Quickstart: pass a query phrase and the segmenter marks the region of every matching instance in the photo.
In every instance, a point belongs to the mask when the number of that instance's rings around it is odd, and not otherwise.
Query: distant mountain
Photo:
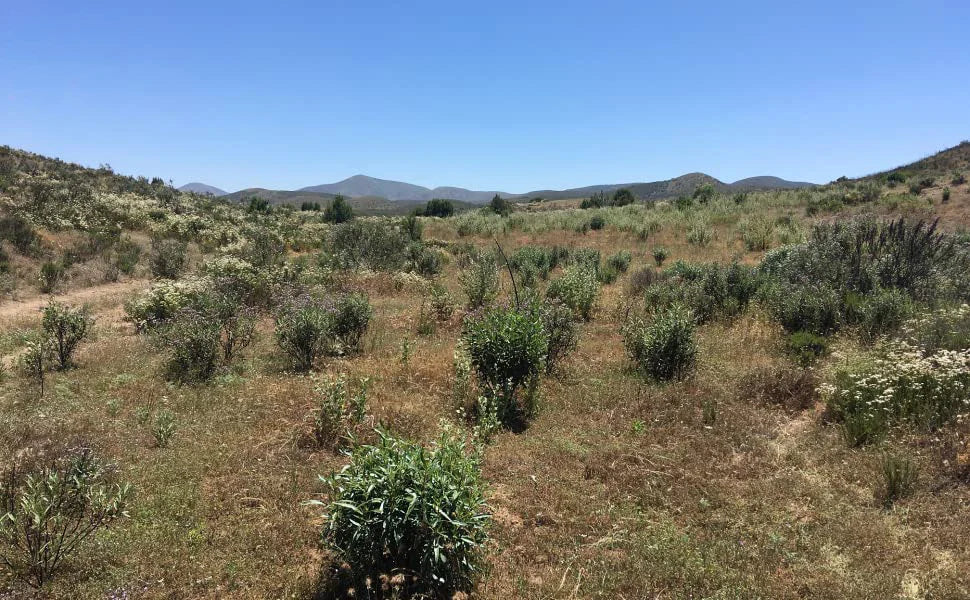
[[[795,189],[815,186],[816,184],[805,182],[790,181],[772,176],[757,176],[739,180],[729,185],[735,189]]]
[[[223,196],[227,194],[227,192],[219,188],[198,182],[192,182],[179,187],[178,190],[185,192],[190,192],[200,194],[210,194],[214,196]]]
[[[484,203],[490,200],[496,193],[504,197],[512,196],[504,192],[488,191],[475,191],[457,187],[438,187],[433,189],[409,183],[375,178],[363,175],[357,175],[335,183],[305,187],[298,191],[340,194],[348,197],[371,196],[382,197],[392,201],[425,201],[435,198],[443,198],[476,203]]]
[[[409,183],[357,175],[335,183],[311,186],[292,191],[251,188],[224,195],[227,200],[243,201],[252,196],[260,196],[275,204],[285,203],[298,205],[304,202],[328,203],[338,194],[351,199],[365,198],[416,205],[434,198],[443,198],[470,204],[485,204],[496,195],[513,200],[522,200],[538,197],[551,200],[587,197],[596,192],[611,193],[620,188],[629,188],[639,200],[656,200],[691,193],[700,185],[710,183],[721,193],[764,189],[797,188],[815,185],[809,183],[787,181],[776,177],[764,176],[745,179],[731,184],[725,183],[703,173],[689,173],[678,177],[664,181],[597,185],[561,190],[535,190],[522,195],[498,191],[478,191],[457,187],[437,187],[433,189]]]
[[[585,198],[596,192],[610,193],[622,188],[627,188],[640,200],[656,200],[691,193],[700,185],[710,183],[720,192],[725,193],[740,191],[808,187],[816,184],[801,182],[793,182],[770,176],[748,178],[729,184],[703,173],[689,173],[672,179],[653,182],[597,185],[563,190],[538,190],[517,196],[517,198],[525,198],[540,197],[550,200],[578,198]]]

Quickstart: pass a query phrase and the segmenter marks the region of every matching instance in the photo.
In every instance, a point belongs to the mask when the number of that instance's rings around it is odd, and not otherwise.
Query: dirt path
[[[133,280],[107,284],[69,291],[52,296],[59,302],[74,305],[89,304],[97,313],[99,308],[108,308],[116,306],[127,296],[139,290],[146,288],[149,283],[145,280]],[[42,295],[19,301],[11,301],[0,303],[0,324],[17,322],[27,320],[37,315],[49,300],[50,296]]]

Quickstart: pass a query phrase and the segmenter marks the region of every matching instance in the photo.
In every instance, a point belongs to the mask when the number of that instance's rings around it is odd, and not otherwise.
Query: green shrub
[[[439,283],[433,283],[430,288],[430,307],[437,319],[442,320],[446,320],[451,317],[455,309],[455,305],[447,289]]]
[[[892,333],[899,329],[912,312],[912,303],[907,295],[896,289],[886,289],[877,291],[866,296],[863,300],[859,309],[860,326],[865,336],[870,340],[880,335]]]
[[[6,240],[10,242],[18,252],[23,255],[28,255],[33,254],[39,244],[39,239],[33,227],[24,219],[18,216],[5,216],[0,219],[0,241]]]
[[[7,274],[10,270],[10,256],[3,247],[0,243],[0,274]]]
[[[559,300],[571,309],[577,317],[587,321],[591,319],[595,304],[600,291],[600,286],[597,276],[596,271],[588,266],[580,264],[566,268],[561,276],[551,282],[547,291],[547,297]]]
[[[607,259],[606,266],[612,268],[620,273],[626,273],[632,260],[632,254],[626,250],[621,250]]]
[[[0,483],[0,561],[14,577],[35,588],[40,588],[49,581],[67,558],[76,553],[87,539],[116,520],[127,516],[127,504],[132,495],[131,485],[124,483],[113,483],[110,477],[112,469],[85,447],[68,452],[45,465],[39,461],[34,468],[23,468],[17,465],[7,472]]]
[[[773,316],[789,333],[800,332],[808,332],[819,335],[828,335],[838,330],[842,323],[842,300],[834,290],[826,287],[779,287],[769,289],[766,295],[769,310]]]
[[[187,243],[174,239],[153,238],[149,260],[151,272],[154,277],[165,279],[177,279],[182,273],[185,268],[187,259]]]
[[[951,195],[951,191],[949,187],[946,187],[943,189],[941,201],[945,203],[949,202]]]
[[[415,249],[413,254],[414,270],[421,275],[425,277],[432,277],[442,272],[442,260],[441,255],[437,250],[422,245]]]
[[[325,480],[331,491],[323,534],[326,544],[351,566],[352,575],[350,584],[361,598],[382,595],[379,585],[382,578],[390,579],[386,597],[421,597],[450,598],[458,592],[470,592],[485,567],[485,547],[489,517],[485,501],[486,485],[481,475],[478,456],[469,454],[462,439],[445,433],[429,448],[381,432],[378,444],[361,446],[354,450],[347,466]]]
[[[459,279],[467,299],[467,306],[471,309],[479,308],[491,302],[498,295],[499,277],[494,255],[485,251],[481,251],[471,258],[468,265],[459,272]]]
[[[655,261],[658,268],[662,267],[663,263],[669,256],[669,252],[666,248],[660,247],[655,247],[652,252],[652,255]]]
[[[624,343],[629,355],[642,373],[658,381],[667,381],[682,378],[692,371],[696,363],[697,345],[694,336],[694,318],[688,310],[678,305],[658,313],[649,325],[638,319],[632,321],[625,326],[623,331]]]
[[[354,220],[337,225],[331,229],[328,242],[331,258],[340,268],[353,269],[365,268],[376,271],[398,271],[404,268],[410,255],[408,251],[411,241],[407,234],[391,220]]]
[[[560,257],[557,248],[549,249],[537,246],[524,246],[517,249],[509,258],[509,262],[513,269],[518,273],[523,284],[529,286],[535,285],[539,279],[547,279],[550,273],[558,264]]]
[[[595,272],[599,271],[601,262],[601,255],[599,250],[594,248],[580,248],[571,252],[568,257],[569,264],[594,271]]]
[[[77,347],[90,331],[93,321],[85,310],[78,308],[74,309],[51,300],[43,311],[42,327],[56,358],[59,368],[63,370],[70,368],[73,364],[72,357]]]
[[[207,381],[215,374],[220,356],[220,326],[207,314],[192,308],[186,308],[179,312],[174,319],[163,328],[157,331],[157,336],[162,345],[167,348],[169,355],[166,367],[166,374],[171,380],[183,383],[195,383]]]
[[[600,230],[604,228],[606,224],[605,218],[601,215],[596,214],[592,217],[589,222],[589,228],[592,230]]]
[[[373,310],[367,297],[361,294],[351,294],[337,298],[334,304],[333,315],[330,321],[331,332],[344,353],[355,353],[360,351],[361,341],[368,327],[373,314]]]
[[[61,262],[55,261],[45,261],[41,266],[41,273],[40,277],[41,289],[42,293],[54,293],[58,288],[65,275],[65,268]]]
[[[219,326],[223,360],[227,362],[231,361],[237,351],[249,346],[254,340],[258,314],[255,309],[244,304],[241,300],[239,295],[230,288],[223,288],[213,291],[206,301],[205,313]]]
[[[759,215],[743,221],[740,225],[740,236],[748,251],[761,251],[768,250],[771,246],[774,238],[775,226],[775,222],[770,218],[764,215]]]
[[[495,402],[499,420],[507,427],[514,428],[523,426],[535,414],[538,377],[544,368],[549,342],[541,315],[536,308],[494,307],[465,322],[462,342],[477,373],[480,385],[490,400]]]
[[[710,225],[702,221],[693,221],[688,227],[686,234],[686,239],[689,244],[705,247],[709,245],[714,240],[714,232]]]
[[[702,204],[706,204],[713,200],[716,195],[716,190],[713,184],[709,183],[697,185],[694,191],[692,197]]]
[[[572,309],[560,302],[554,301],[543,304],[541,311],[543,326],[547,339],[547,352],[545,364],[546,373],[551,373],[564,357],[575,350],[578,345],[580,331],[575,321]]]
[[[316,359],[328,352],[335,342],[331,325],[333,314],[325,304],[307,295],[301,295],[288,301],[279,311],[276,318],[275,336],[278,345],[289,358],[296,371],[309,371]]]
[[[797,331],[788,335],[786,339],[786,351],[793,360],[800,365],[805,366],[811,365],[821,358],[828,354],[828,342],[824,337],[805,331]]]
[[[607,285],[614,283],[619,276],[619,272],[613,265],[606,265],[598,271],[597,278],[600,283]]]
[[[168,447],[177,429],[177,423],[174,413],[168,410],[160,410],[156,416],[151,431],[157,447],[162,448]]]
[[[884,508],[891,508],[895,502],[912,494],[916,487],[919,477],[919,469],[915,462],[906,457],[892,455],[887,453],[881,459],[881,470],[883,478],[883,486],[878,495]]]

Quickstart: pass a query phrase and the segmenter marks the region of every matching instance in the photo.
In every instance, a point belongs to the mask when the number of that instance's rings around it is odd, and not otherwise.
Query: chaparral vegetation
[[[634,186],[569,199],[495,198],[477,207],[437,197],[405,215],[360,213],[351,197],[291,205],[256,196],[239,201],[178,191],[161,180],[117,175],[109,166],[91,169],[7,147],[0,148],[0,598],[912,598],[970,598],[970,142],[883,174],[794,189],[728,191],[708,181],[664,198],[642,198]]]

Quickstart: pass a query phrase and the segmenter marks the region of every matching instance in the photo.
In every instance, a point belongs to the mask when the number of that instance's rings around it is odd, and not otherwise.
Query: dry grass
[[[738,394],[739,385],[754,371],[779,367],[780,331],[757,313],[700,329],[699,371],[686,381],[663,386],[642,382],[630,371],[619,334],[628,275],[605,289],[595,318],[584,326],[579,348],[544,385],[541,413],[523,434],[502,433],[487,450],[485,467],[495,519],[490,550],[491,572],[479,590],[482,598],[966,598],[970,592],[970,521],[966,517],[970,496],[967,486],[940,484],[947,479],[930,443],[900,440],[922,468],[923,482],[915,495],[887,513],[872,496],[879,478],[879,450],[850,450],[815,411],[787,411]],[[96,539],[63,570],[45,593],[50,598],[102,598],[115,589],[139,598],[312,598],[327,558],[317,543],[321,509],[304,504],[324,491],[316,477],[342,465],[344,457],[305,444],[314,400],[312,379],[285,373],[269,320],[260,325],[261,335],[228,372],[207,386],[179,387],[164,383],[158,351],[121,321],[120,295],[107,293],[96,302],[97,337],[79,351],[77,370],[52,375],[43,399],[17,377],[0,385],[0,457],[45,439],[89,441],[119,465],[138,492],[129,518]],[[401,434],[423,440],[433,435],[439,419],[451,417],[451,360],[460,329],[456,319],[427,338],[414,333],[422,295],[415,287],[398,288],[388,275],[350,277],[344,284],[369,292],[376,315],[361,356],[324,363],[319,373],[372,377],[369,414]],[[657,244],[669,248],[672,260],[757,260],[758,254],[744,252],[733,223],[718,223],[715,242],[705,248],[686,244],[682,228],[665,228],[645,241],[611,228],[584,234],[559,231],[533,235],[513,231],[497,237],[508,251],[526,243],[598,247],[605,256],[623,248],[634,252],[631,270],[654,263],[649,251]],[[177,431],[168,448],[156,448],[143,414],[162,406],[176,413]],[[428,237],[457,241],[455,231],[437,220],[425,230]],[[2,321],[5,332],[35,324],[38,314]],[[443,275],[445,284],[459,297],[455,264]],[[716,422],[704,423],[703,404],[716,405]],[[407,364],[401,361],[401,343],[407,338],[414,348]],[[956,192],[945,211],[967,201]]]

